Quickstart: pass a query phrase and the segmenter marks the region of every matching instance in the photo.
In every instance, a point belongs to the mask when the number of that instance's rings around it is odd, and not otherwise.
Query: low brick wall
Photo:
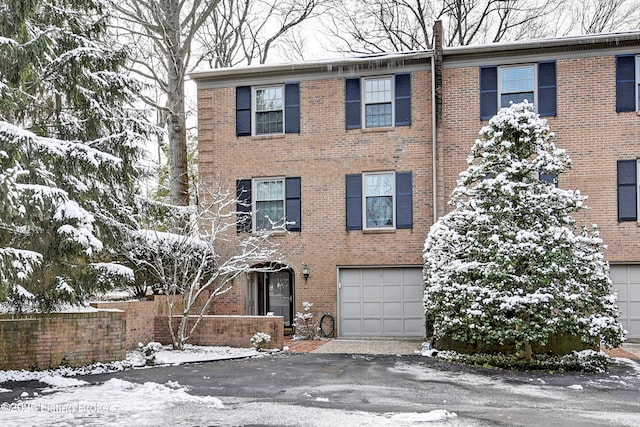
[[[257,332],[263,332],[271,335],[271,342],[265,347],[272,349],[282,349],[284,336],[284,318],[280,316],[228,316],[206,315],[201,320],[193,335],[191,335],[186,343],[195,345],[226,346],[244,348],[251,347],[250,338]],[[155,319],[155,339],[163,344],[172,344],[168,326],[168,317],[158,315]],[[173,321],[176,329],[180,321],[180,317],[174,317]],[[188,322],[193,322],[197,316],[191,316]]]
[[[55,368],[63,364],[73,367],[86,365],[95,362],[107,362],[121,360],[126,358],[125,340],[126,316],[124,312],[116,311],[98,311],[94,312],[60,313],[0,316],[0,370],[23,369],[42,369]]]
[[[154,340],[154,324],[153,320],[158,314],[158,307],[160,303],[166,303],[165,301],[152,300],[145,301],[126,301],[104,302],[97,302],[91,303],[91,306],[101,309],[115,309],[124,311],[126,316],[126,327],[125,342],[126,350],[133,350],[138,348],[138,343],[146,344]]]

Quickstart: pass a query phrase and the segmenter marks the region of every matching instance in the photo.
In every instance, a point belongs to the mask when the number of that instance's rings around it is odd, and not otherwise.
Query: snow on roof
[[[292,73],[330,72],[338,70],[342,67],[355,67],[359,65],[380,66],[410,62],[423,63],[429,61],[433,54],[433,50],[421,50],[417,51],[407,51],[382,53],[375,53],[353,56],[273,64],[243,65],[227,68],[198,70],[189,74],[190,78],[199,83],[206,80],[231,78],[241,76],[258,76],[262,77],[275,74]],[[524,51],[540,48],[563,48],[576,50],[580,46],[589,46],[610,45],[615,47],[623,43],[630,43],[635,46],[640,45],[640,31],[629,31],[625,32],[607,33],[554,38],[524,40],[475,45],[452,47],[443,47],[443,55],[446,61],[447,56],[453,57],[466,54],[487,55],[491,53],[499,53],[509,51]]]

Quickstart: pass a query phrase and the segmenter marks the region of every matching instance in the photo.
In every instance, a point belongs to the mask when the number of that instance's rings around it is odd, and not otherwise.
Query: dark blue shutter
[[[252,182],[249,178],[248,180],[238,180],[236,184],[237,191],[236,200],[237,200],[236,209],[238,217],[237,220],[237,232],[250,232],[252,229],[252,219],[251,215],[252,207],[251,190],[252,186]]]
[[[618,112],[635,111],[636,107],[635,94],[635,55],[620,55],[616,57],[616,111]]]
[[[408,74],[399,74],[395,76],[395,126],[406,126],[411,125],[412,120],[411,113],[411,75],[407,73]]]
[[[285,133],[300,133],[300,98],[299,83],[291,83],[285,85]]]
[[[555,116],[557,113],[556,93],[557,95],[556,70],[556,61],[538,62],[538,103],[537,108],[539,116]]]
[[[345,121],[347,129],[354,129],[361,128],[361,99],[360,78],[352,78],[350,79],[346,79],[345,84]]]
[[[480,67],[480,120],[488,120],[496,114],[498,110],[498,85],[497,66],[492,66],[488,67]]]
[[[618,198],[618,221],[637,221],[637,169],[637,160],[621,160],[617,162],[617,176]]]
[[[244,136],[251,135],[251,86],[236,87],[236,136]]]
[[[347,230],[362,230],[362,174],[350,174],[346,176],[346,216]]]
[[[412,228],[412,172],[397,172],[395,176],[396,182],[396,229],[408,229]]]
[[[290,178],[286,178],[285,183],[286,207],[286,220],[288,224],[286,227],[288,231],[301,231],[301,177],[292,177]]]
[[[547,182],[554,185],[557,189],[558,185],[558,179],[556,174],[550,173],[540,173],[539,176],[539,180],[542,181]]]

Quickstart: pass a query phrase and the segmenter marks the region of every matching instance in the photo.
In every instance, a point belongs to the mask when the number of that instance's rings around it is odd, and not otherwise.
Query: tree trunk
[[[175,205],[189,205],[189,193],[186,124],[185,115],[185,102],[184,79],[185,73],[184,54],[181,42],[180,23],[180,16],[177,2],[167,0],[165,4],[168,24],[166,30],[167,43],[166,58],[168,73],[168,94],[167,105],[168,109],[167,128],[169,142],[170,164],[170,182],[172,201]]]

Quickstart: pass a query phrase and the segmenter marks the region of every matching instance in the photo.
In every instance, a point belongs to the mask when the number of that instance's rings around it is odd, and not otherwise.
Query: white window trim
[[[364,172],[362,175],[362,226],[363,230],[396,230],[396,174],[392,171],[379,171],[377,172]],[[374,227],[368,227],[367,224],[367,177],[375,175],[392,175],[392,182],[391,184],[392,190],[391,194],[392,198],[392,226]]]
[[[394,75],[382,75],[384,76],[366,77],[361,79],[361,98],[362,102],[361,113],[361,121],[363,129],[386,129],[395,127],[395,79]],[[384,80],[386,79],[390,80],[391,94],[391,126],[367,127],[366,124],[366,106],[368,105],[366,102],[366,81],[377,80]]]
[[[255,232],[272,231],[270,230],[263,230],[257,228],[257,222],[258,218],[257,213],[258,212],[257,205],[258,200],[257,196],[258,192],[257,189],[257,185],[259,182],[272,181],[282,181],[283,189],[283,196],[282,200],[283,204],[283,221],[287,222],[286,221],[286,180],[284,176],[278,176],[274,177],[268,177],[252,178],[252,196],[251,205],[252,211],[255,215],[252,215],[252,231]]]
[[[537,63],[524,63],[522,64],[516,64],[500,66],[498,68],[498,85],[497,98],[498,96],[497,104],[499,109],[507,107],[509,106],[502,106],[502,70],[510,68],[533,67],[533,95],[534,99],[528,101],[533,104],[537,113],[538,109],[537,107],[538,103],[538,70]]]
[[[285,88],[284,84],[279,84],[275,85],[271,85],[257,86],[252,87],[251,112],[251,128],[252,136],[284,135],[285,131],[285,125],[286,121],[285,112],[286,108],[285,97]],[[256,129],[257,122],[256,117],[257,113],[258,113],[256,105],[256,92],[260,90],[272,88],[276,88],[277,87],[281,88],[282,92],[282,115],[283,119],[282,128],[282,132],[269,133],[265,133],[257,134]]]

